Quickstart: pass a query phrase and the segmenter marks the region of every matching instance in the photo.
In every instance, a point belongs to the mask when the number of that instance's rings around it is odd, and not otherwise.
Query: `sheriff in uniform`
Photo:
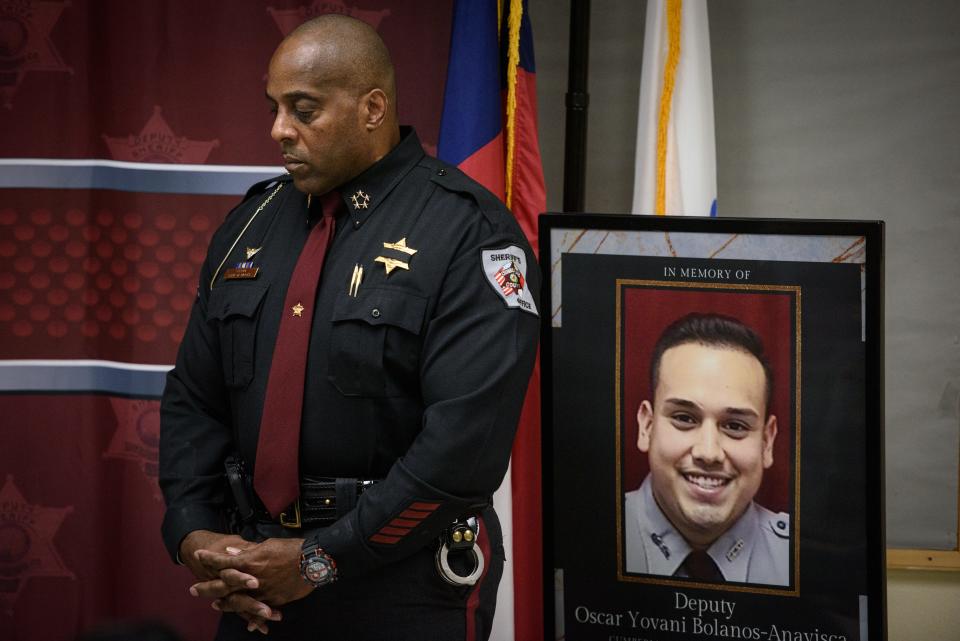
[[[624,494],[624,528],[627,572],[678,577],[713,582],[734,582],[784,586],[790,583],[790,519],[787,513],[774,513],[753,501],[766,469],[773,465],[773,443],[777,433],[777,417],[768,413],[773,378],[759,336],[737,319],[711,314],[690,314],[672,323],[658,339],[651,361],[651,399],[642,402],[638,411],[638,451],[647,454],[651,470],[639,488]]]
[[[255,186],[215,234],[202,269],[199,294],[162,402],[160,481],[167,504],[162,535],[171,555],[190,567],[197,579],[190,592],[224,612],[217,638],[236,639],[267,631],[275,638],[372,639],[487,638],[504,558],[502,537],[490,497],[503,479],[534,359],[539,328],[539,274],[532,251],[512,215],[493,195],[452,167],[425,155],[414,131],[397,126],[392,67],[382,41],[367,25],[343,16],[328,15],[304,24],[283,41],[271,61],[266,93],[276,112],[272,135],[280,144],[289,175]],[[298,454],[292,464],[300,483],[300,498],[278,515],[265,507],[259,478],[270,381],[289,364],[276,358],[282,324],[309,322],[303,392],[285,405],[302,405]],[[303,251],[330,206],[334,223],[314,299],[289,301]]]

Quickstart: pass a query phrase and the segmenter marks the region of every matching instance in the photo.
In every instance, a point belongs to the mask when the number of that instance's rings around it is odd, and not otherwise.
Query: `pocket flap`
[[[222,320],[232,316],[254,317],[268,288],[267,286],[255,284],[232,284],[214,287],[208,300],[207,313],[208,320]]]
[[[373,287],[360,291],[357,297],[343,296],[336,302],[332,318],[333,322],[352,320],[360,320],[372,325],[386,324],[398,327],[415,334],[420,334],[424,319],[428,298],[405,291]]]

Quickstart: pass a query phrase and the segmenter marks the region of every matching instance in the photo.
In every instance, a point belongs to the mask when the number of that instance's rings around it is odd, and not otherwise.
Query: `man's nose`
[[[696,436],[691,451],[692,456],[696,459],[705,463],[714,463],[723,462],[725,455],[721,442],[721,435],[717,425],[711,421],[705,421],[697,430]]]
[[[295,136],[296,131],[291,125],[289,116],[284,114],[283,110],[278,110],[274,117],[271,129],[271,138],[277,142],[281,143],[286,140],[290,140]]]

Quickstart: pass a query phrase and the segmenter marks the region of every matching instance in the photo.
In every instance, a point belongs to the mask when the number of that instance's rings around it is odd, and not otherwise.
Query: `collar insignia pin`
[[[258,247],[254,248],[246,247],[245,250],[245,254],[248,261],[259,252],[261,251],[262,247]]]
[[[299,302],[291,308],[293,317],[301,317],[305,307]]]
[[[356,193],[351,196],[351,201],[355,210],[358,209],[367,209],[371,197],[362,190],[358,189]]]
[[[737,539],[736,541],[726,554],[727,561],[733,562],[739,555],[743,548],[745,544],[743,539]]]
[[[651,533],[650,537],[653,542],[659,549],[664,556],[665,559],[669,559],[671,555],[670,550],[664,542],[662,537],[655,533]]]

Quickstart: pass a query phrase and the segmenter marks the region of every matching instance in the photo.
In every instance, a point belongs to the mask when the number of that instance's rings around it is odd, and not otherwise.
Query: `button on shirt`
[[[788,514],[772,512],[752,501],[741,517],[706,550],[717,566],[726,581],[734,582],[789,586],[790,527]],[[681,566],[692,549],[680,532],[676,530],[664,514],[653,497],[651,480],[649,474],[639,489],[626,493],[624,499],[625,511],[626,571],[633,573],[687,577]]]
[[[361,175],[337,188],[345,202],[323,270],[310,337],[300,445],[300,475],[385,479],[362,495],[355,509],[330,527],[297,536],[319,535],[319,544],[335,558],[342,577],[367,571],[428,545],[454,518],[489,499],[505,472],[536,349],[539,326],[537,305],[518,306],[515,299],[538,301],[540,279],[534,255],[511,213],[490,193],[452,167],[425,155],[414,132],[404,127],[400,144]],[[174,369],[169,375],[162,405],[160,480],[167,505],[162,534],[173,557],[185,535],[198,528],[224,532],[225,506],[231,499],[223,474],[223,459],[236,451],[252,473],[267,378],[283,307],[286,285],[318,212],[308,209],[307,199],[287,177],[260,188],[232,212],[214,236],[201,275],[200,288]],[[491,274],[491,257],[518,257],[520,290],[499,285]],[[259,269],[255,278],[225,279],[225,270],[248,261]]]

